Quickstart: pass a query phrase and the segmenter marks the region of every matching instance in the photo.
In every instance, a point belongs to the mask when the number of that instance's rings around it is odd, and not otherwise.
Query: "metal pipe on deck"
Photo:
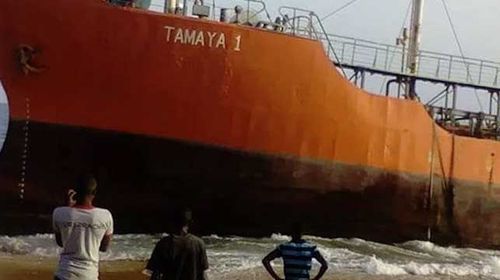
[[[455,118],[455,112],[457,108],[457,86],[455,85],[451,85],[452,95],[452,100],[451,117],[451,122],[452,126],[454,126],[456,125]]]
[[[182,11],[183,15],[186,16],[188,15],[187,0],[183,0],[183,4]]]
[[[500,138],[500,91],[496,91],[497,102],[496,119],[496,139],[499,140]]]

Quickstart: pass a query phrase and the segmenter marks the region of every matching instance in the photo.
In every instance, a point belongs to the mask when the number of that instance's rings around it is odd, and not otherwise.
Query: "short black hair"
[[[192,211],[188,208],[179,208],[174,211],[173,215],[172,220],[174,227],[178,229],[183,227],[186,226],[191,226],[191,225],[193,221],[192,215]]]
[[[303,224],[300,222],[295,222],[291,224],[290,233],[293,238],[301,238],[303,234]]]
[[[75,189],[77,197],[81,199],[86,196],[89,195],[95,195],[97,191],[97,181],[93,175],[89,174],[85,174],[78,177],[76,181]]]

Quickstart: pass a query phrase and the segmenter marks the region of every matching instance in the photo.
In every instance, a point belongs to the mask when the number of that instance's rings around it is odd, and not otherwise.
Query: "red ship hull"
[[[5,145],[0,155],[0,232],[11,233],[50,231],[50,211],[58,204],[78,173],[89,172],[96,174],[100,184],[98,204],[114,211],[118,232],[156,232],[164,229],[166,211],[175,205],[188,204],[195,210],[200,230],[209,233],[249,235],[264,235],[285,230],[292,220],[307,221],[312,235],[358,237],[377,241],[392,242],[426,238],[430,231],[432,242],[494,248],[500,246],[500,191],[497,178],[500,174],[500,165],[495,164],[495,154],[500,153],[500,143],[452,135],[435,126],[420,103],[370,95],[354,87],[338,74],[318,42],[252,28],[115,7],[98,0],[63,1],[5,0],[0,6],[0,79],[8,95],[11,121]],[[19,48],[32,45],[37,56],[28,62],[42,71],[20,71]]]
[[[287,156],[272,156],[186,142],[81,128],[32,123],[30,127],[31,139],[29,165],[31,183],[25,189],[26,196],[20,201],[18,190],[14,189],[2,197],[2,218],[11,220],[2,223],[2,230],[11,233],[50,231],[50,214],[52,209],[64,200],[63,195],[79,172],[93,172],[99,179],[100,188],[97,203],[114,211],[118,232],[160,232],[165,229],[167,212],[173,205],[189,205],[196,213],[199,229],[206,233],[215,233],[261,236],[286,230],[290,223],[297,220],[305,221],[313,233],[326,236],[354,236],[380,241],[391,242],[426,238],[428,213],[423,202],[427,192],[426,178],[411,177],[405,178],[379,170],[328,162],[308,160]],[[2,162],[1,174],[14,174],[10,177],[2,176],[1,186],[17,184],[20,163],[17,156],[23,148],[23,123],[13,122],[2,159],[10,159]],[[378,180],[365,185],[366,175],[375,176]],[[333,181],[339,190],[335,192],[328,191]],[[351,191],[363,185],[365,190],[357,192]]]

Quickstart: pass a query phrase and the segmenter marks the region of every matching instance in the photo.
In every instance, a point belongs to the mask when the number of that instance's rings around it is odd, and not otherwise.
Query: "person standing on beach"
[[[176,211],[173,220],[173,232],[159,241],[156,245],[153,251],[150,259],[147,264],[146,269],[152,273],[151,280],[168,280],[172,279],[181,280],[207,280],[206,271],[209,267],[208,262],[205,245],[203,240],[188,232],[192,222],[192,213],[188,210]]]
[[[54,279],[57,280],[98,280],[98,275],[99,251],[104,252],[108,249],[113,233],[113,219],[111,214],[108,210],[94,207],[93,202],[96,195],[97,187],[97,182],[93,176],[83,176],[78,179],[74,190],[68,191],[68,206],[56,208],[53,213],[53,227],[57,244],[62,248],[58,265]]]
[[[273,269],[270,262],[278,258],[282,258],[284,263],[284,268],[285,280],[299,280],[310,279],[310,272],[312,265],[312,258],[316,259],[321,265],[318,275],[311,279],[318,280],[324,275],[328,268],[327,262],[318,250],[316,246],[302,239],[302,226],[299,224],[294,224],[292,228],[292,241],[280,245],[266,256],[262,261],[265,268],[274,280],[282,280]]]

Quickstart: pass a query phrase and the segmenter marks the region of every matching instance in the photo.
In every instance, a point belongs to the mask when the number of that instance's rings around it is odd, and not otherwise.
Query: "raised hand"
[[[69,189],[67,193],[67,204],[69,207],[73,207],[76,203],[76,201],[74,197],[76,195],[76,191],[73,189]]]

